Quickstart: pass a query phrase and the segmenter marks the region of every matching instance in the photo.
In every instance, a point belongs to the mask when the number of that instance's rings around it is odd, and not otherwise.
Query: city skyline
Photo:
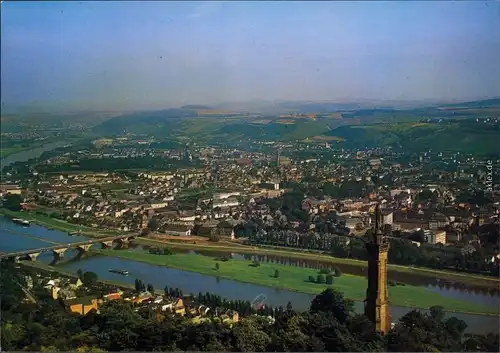
[[[498,2],[309,2],[212,2],[62,2],[2,2],[2,105],[43,104],[108,109],[135,109],[254,100],[296,100],[329,101],[369,99],[376,100],[465,100],[500,96],[500,67],[495,63],[500,55],[500,19]]]

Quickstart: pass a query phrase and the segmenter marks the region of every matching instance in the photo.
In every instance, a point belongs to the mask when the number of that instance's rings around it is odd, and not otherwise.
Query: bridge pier
[[[40,255],[40,252],[38,252],[34,253],[28,254],[28,258],[32,261],[36,261],[38,256]]]
[[[110,241],[106,241],[100,242],[101,245],[103,249],[110,248],[113,246],[113,242],[112,240]]]
[[[82,245],[79,245],[77,248],[77,249],[81,255],[82,254],[88,252],[90,248],[93,245],[91,244],[86,244]]]
[[[53,249],[52,251],[54,256],[54,260],[56,261],[61,260],[64,256],[65,251],[66,253],[67,248],[60,248],[58,249]]]
[[[128,245],[129,243],[129,239],[127,238],[123,238],[116,240],[118,241],[120,245]]]

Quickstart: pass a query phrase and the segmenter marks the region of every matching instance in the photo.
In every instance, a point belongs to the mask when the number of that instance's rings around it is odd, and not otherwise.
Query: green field
[[[309,275],[316,277],[319,272],[312,269],[276,264],[263,263],[258,267],[249,266],[252,262],[243,260],[231,260],[227,262],[222,262],[206,256],[187,254],[159,255],[119,250],[105,250],[95,250],[96,253],[178,269],[223,278],[310,294],[317,294],[325,289],[326,284],[317,284],[308,282]],[[466,301],[449,298],[430,292],[421,286],[389,286],[390,296],[390,301],[393,305],[426,309],[434,305],[440,305],[448,311],[490,314],[498,315],[498,309],[486,306],[479,305]],[[367,281],[364,277],[345,274],[336,279],[332,287],[342,292],[347,298],[362,301],[365,297]],[[280,273],[279,278],[273,278],[276,268]],[[216,261],[220,266],[219,270],[214,269]]]
[[[86,235],[94,237],[114,235],[120,232],[116,231],[105,231],[85,226],[76,225],[59,219],[57,219],[31,212],[16,212],[4,209],[0,209],[0,213],[10,217],[14,217],[26,219],[45,227],[58,230],[65,232],[75,232],[80,231],[82,235]]]

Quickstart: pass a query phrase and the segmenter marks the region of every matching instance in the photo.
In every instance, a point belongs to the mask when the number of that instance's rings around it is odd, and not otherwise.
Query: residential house
[[[443,214],[439,213],[435,213],[431,218],[429,221],[429,229],[431,229],[435,230],[446,226],[449,224],[449,219]]]
[[[191,222],[195,221],[196,217],[195,211],[193,210],[185,210],[187,211],[183,211],[179,212],[178,219],[179,220],[185,222]]]
[[[170,204],[167,202],[163,202],[159,201],[161,202],[151,202],[149,205],[150,208],[154,209],[158,209],[167,207]]]
[[[82,286],[83,284],[83,282],[79,279],[81,278],[77,278],[75,279],[71,279],[68,285],[69,285],[69,289],[74,290],[75,290]]]
[[[103,295],[103,299],[108,300],[112,300],[121,299],[122,297],[123,291],[122,291],[118,289],[117,291],[109,293],[105,295]]]
[[[60,298],[64,300],[75,298],[76,298],[75,292],[68,286],[60,287],[56,285],[51,287],[50,292],[51,290],[51,297],[55,300],[59,299]]]
[[[429,219],[424,219],[423,214],[412,212],[394,212],[393,217],[393,222],[392,227],[394,230],[407,229],[405,230],[420,229],[425,229],[423,230],[429,229]]]
[[[442,230],[443,231],[429,231],[429,233],[427,235],[427,239],[428,243],[435,244],[442,243],[440,244],[446,245],[446,231]]]
[[[13,194],[20,195],[21,193],[21,189],[18,185],[12,184],[0,184],[0,196],[8,195],[9,194]]]
[[[161,231],[167,235],[184,236],[190,236],[191,234],[191,227],[186,225],[180,225],[168,224],[170,225],[165,225]]]
[[[227,310],[221,315],[219,317],[223,323],[227,324],[231,327],[236,323],[239,321],[239,315],[237,311],[231,310]]]
[[[230,198],[218,199],[214,199],[212,207],[213,209],[218,208],[222,208],[235,207],[239,205],[239,201],[237,198],[233,197],[228,197]]]
[[[176,314],[183,316],[185,315],[185,308],[183,300],[184,299],[178,298],[176,300],[171,302],[167,304],[162,305],[162,311],[166,311],[169,310]]]
[[[140,304],[153,298],[153,295],[148,291],[142,291],[144,292],[139,293],[139,295],[133,299],[132,298],[132,303],[136,304]]]
[[[64,301],[65,306],[72,312],[77,313],[81,315],[85,315],[92,310],[98,310],[98,302],[97,298],[89,296],[84,297],[69,299]]]

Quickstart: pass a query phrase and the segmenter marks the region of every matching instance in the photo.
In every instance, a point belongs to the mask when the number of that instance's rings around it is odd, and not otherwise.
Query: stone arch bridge
[[[52,252],[55,261],[63,258],[65,252],[69,249],[76,249],[81,254],[88,252],[92,245],[97,244],[101,244],[102,248],[109,248],[113,246],[113,243],[117,243],[121,245],[127,244],[137,236],[133,235],[127,235],[125,236],[119,236],[109,237],[78,242],[65,244],[61,244],[42,248],[32,249],[11,253],[5,253],[0,255],[0,260],[10,259],[15,261],[26,260],[36,261],[37,257],[44,252]]]

